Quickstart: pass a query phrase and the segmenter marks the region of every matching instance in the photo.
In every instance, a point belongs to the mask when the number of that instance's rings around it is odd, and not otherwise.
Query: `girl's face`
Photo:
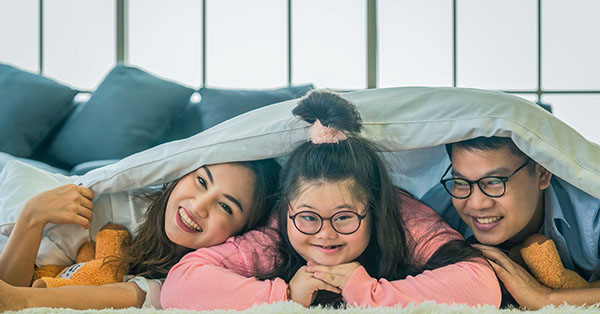
[[[291,244],[304,260],[328,266],[332,266],[353,261],[361,255],[368,245],[370,238],[370,219],[368,214],[360,223],[360,227],[352,234],[341,234],[332,229],[332,223],[327,219],[342,211],[350,211],[361,215],[365,214],[365,204],[354,197],[352,190],[353,180],[348,180],[334,182],[306,182],[301,185],[299,196],[291,201],[288,207],[287,232]],[[323,223],[320,231],[313,235],[304,234],[297,229],[292,219],[288,217],[303,211],[311,211],[321,216]],[[311,223],[316,216],[301,214],[294,219],[299,226],[302,219]],[[335,218],[337,224],[343,225],[343,221],[354,216],[345,214]]]
[[[185,176],[175,186],[167,202],[164,228],[169,239],[176,244],[193,249],[210,246],[222,243],[229,237],[240,232],[247,223],[252,210],[255,179],[254,173],[249,169],[241,165],[229,163],[204,166]]]

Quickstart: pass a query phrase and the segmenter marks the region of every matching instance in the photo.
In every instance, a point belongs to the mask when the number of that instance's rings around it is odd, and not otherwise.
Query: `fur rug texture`
[[[287,313],[294,314],[315,314],[319,313],[332,314],[336,313],[345,314],[388,314],[395,313],[414,314],[437,313],[441,314],[452,313],[483,313],[487,314],[496,313],[549,313],[551,314],[600,313],[600,303],[590,307],[580,307],[565,305],[556,307],[552,306],[548,306],[542,309],[535,311],[525,311],[516,308],[499,310],[491,306],[470,307],[465,305],[439,305],[433,302],[427,302],[417,305],[411,304],[405,307],[355,308],[357,307],[350,307],[343,309],[337,309],[318,307],[308,308],[304,308],[299,304],[291,302],[278,302],[280,303],[259,305],[245,311],[220,310],[200,312],[169,309],[171,310],[139,309],[132,308],[116,310],[112,309],[96,310],[79,310],[44,308],[37,308],[5,313],[37,314],[48,313],[70,313],[75,314],[81,313],[102,314],[107,313],[128,314],[157,313],[155,314],[189,313],[230,314],[263,314]]]

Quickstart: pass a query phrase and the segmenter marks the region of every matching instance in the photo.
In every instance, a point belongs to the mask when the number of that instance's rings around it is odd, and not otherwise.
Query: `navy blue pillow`
[[[76,109],[49,144],[45,155],[55,162],[71,166],[88,161],[103,159],[119,159],[148,148],[156,144],[158,139],[170,126],[175,117],[189,101],[194,90],[175,83],[158,78],[137,68],[117,65],[106,77],[87,102]]]
[[[163,137],[163,142],[189,137],[224,121],[241,114],[267,105],[300,97],[301,97],[314,87],[310,84],[275,89],[259,90],[241,90],[231,89],[201,88],[199,91],[202,100],[198,103],[190,103],[186,109],[182,112],[173,124],[173,128]]]
[[[0,64],[0,150],[18,157],[29,157],[35,149],[58,123],[62,121],[74,108],[73,99],[78,92],[68,87],[60,84],[55,81],[36,74],[29,73],[5,64]]]

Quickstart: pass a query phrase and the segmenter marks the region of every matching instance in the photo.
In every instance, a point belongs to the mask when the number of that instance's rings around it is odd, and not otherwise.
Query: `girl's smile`
[[[337,252],[341,250],[344,246],[345,245],[328,245],[326,246],[322,245],[318,245],[314,244],[315,248],[325,254],[332,254]]]

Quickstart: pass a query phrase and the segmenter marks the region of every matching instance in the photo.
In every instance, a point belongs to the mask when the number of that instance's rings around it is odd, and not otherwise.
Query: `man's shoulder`
[[[594,216],[600,212],[600,200],[581,190],[567,182],[555,176],[554,176],[551,181],[550,187],[546,190],[547,195],[545,200],[546,216],[551,215],[555,218],[561,218],[569,221],[569,216],[573,216],[577,217],[582,215],[588,217]]]

